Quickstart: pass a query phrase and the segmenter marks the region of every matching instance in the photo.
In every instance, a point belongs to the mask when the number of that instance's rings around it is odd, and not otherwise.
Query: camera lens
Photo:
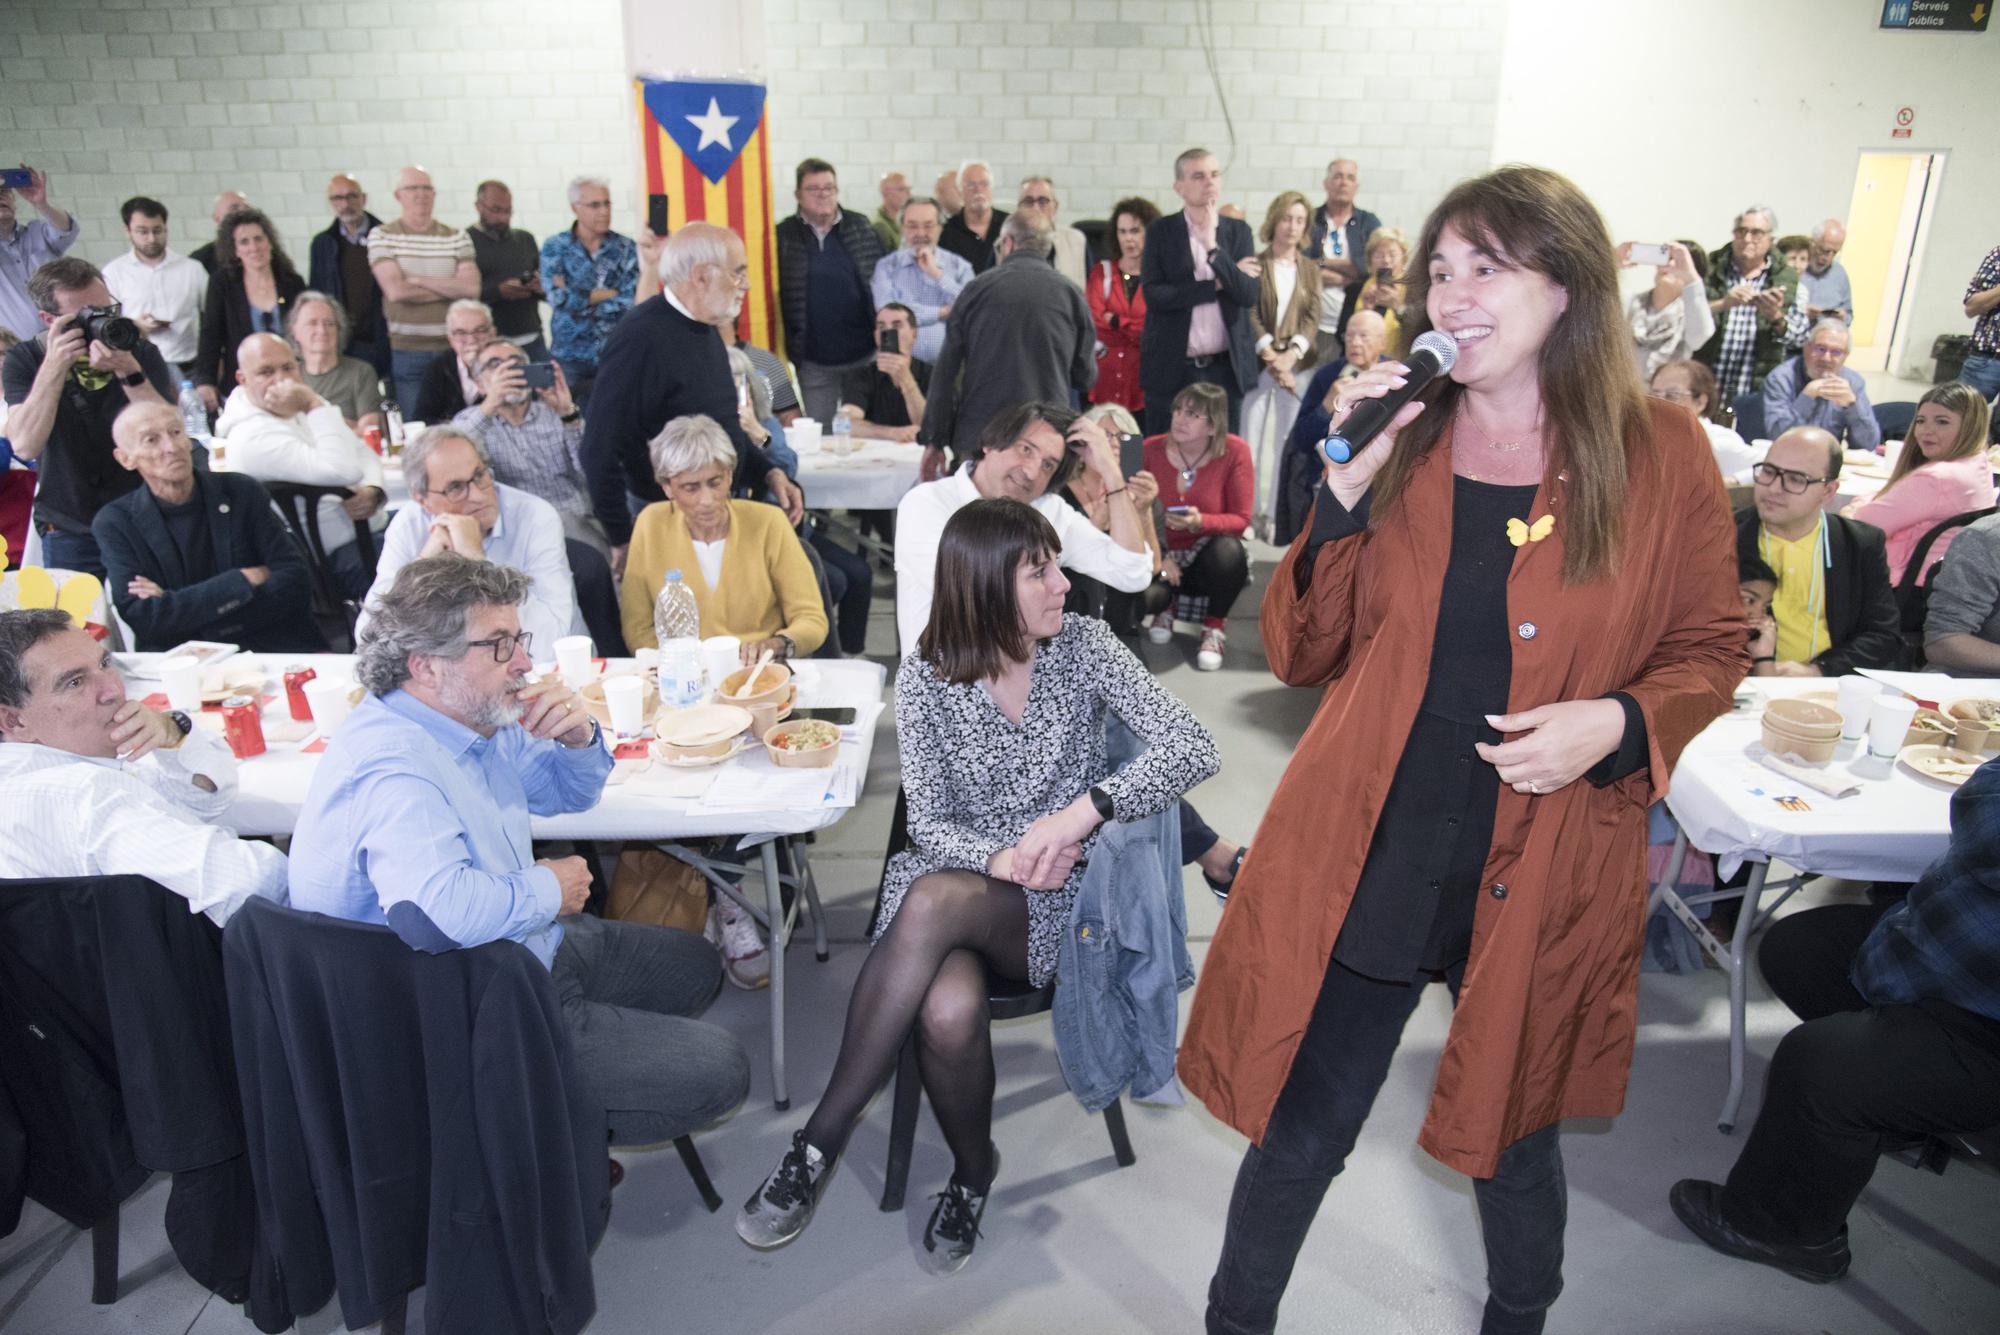
[[[93,313],[84,318],[83,325],[88,338],[116,351],[131,351],[138,346],[141,336],[139,328],[133,320],[122,316],[106,313]]]

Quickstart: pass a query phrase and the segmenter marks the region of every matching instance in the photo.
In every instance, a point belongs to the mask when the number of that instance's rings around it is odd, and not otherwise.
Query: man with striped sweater
[[[368,260],[385,304],[391,350],[392,373],[397,401],[406,406],[416,403],[429,362],[448,347],[444,320],[452,300],[477,298],[481,282],[470,235],[434,220],[435,188],[427,171],[410,165],[399,172],[394,193],[403,211],[397,219],[368,231]]]

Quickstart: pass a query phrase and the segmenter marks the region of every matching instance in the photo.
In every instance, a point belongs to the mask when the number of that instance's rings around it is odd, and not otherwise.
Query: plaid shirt
[[[588,519],[594,513],[579,454],[584,428],[582,416],[565,425],[546,403],[535,400],[519,427],[497,414],[489,416],[476,406],[466,408],[453,419],[453,425],[478,441],[486,453],[497,481],[545,500],[561,514]]]
[[[1951,799],[1952,838],[1948,851],[1929,867],[1902,904],[1881,918],[1861,947],[1851,973],[1854,985],[1872,1005],[1908,1004],[1923,998],[1938,999],[1993,1020],[2000,1020],[2000,872],[2000,761],[1982,765]]]
[[[1720,390],[1722,404],[1732,405],[1752,388],[1753,360],[1760,320],[1756,305],[1747,303],[1730,309],[1723,313],[1721,350],[1714,367]],[[1732,257],[1727,263],[1722,284],[1724,292],[1741,283],[1761,292],[1769,283],[1775,266],[1767,262],[1762,272],[1754,278],[1743,278]]]
[[[1973,333],[1973,352],[1991,356],[2000,356],[2000,306],[1977,318]],[[2000,285],[2000,246],[1985,257],[1965,292],[1965,300],[1969,300],[1980,293]]]

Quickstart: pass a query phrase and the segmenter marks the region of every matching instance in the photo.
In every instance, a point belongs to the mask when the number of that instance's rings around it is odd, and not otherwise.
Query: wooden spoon
[[[774,659],[774,650],[767,646],[762,652],[743,682],[730,698],[740,700],[746,698],[753,693],[753,689],[762,671]]]

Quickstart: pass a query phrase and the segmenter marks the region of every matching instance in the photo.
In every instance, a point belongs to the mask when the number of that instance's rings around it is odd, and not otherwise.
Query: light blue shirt
[[[23,341],[31,339],[43,331],[35,305],[27,292],[27,279],[37,267],[67,251],[78,237],[80,225],[76,213],[71,211],[68,229],[59,232],[40,216],[17,222],[11,236],[0,239],[0,323]],[[31,213],[32,209],[16,192],[17,210]]]
[[[398,689],[383,697],[369,696],[344,721],[317,767],[291,845],[289,880],[292,907],[350,920],[389,925],[413,948],[432,953],[504,939],[521,942],[549,967],[562,938],[559,884],[553,870],[534,865],[529,816],[584,810],[596,804],[612,767],[612,757],[601,743],[572,750],[508,724],[487,738]]]
[[[1881,433],[1861,375],[1844,367],[1838,372],[1856,396],[1853,404],[1844,408],[1825,399],[1802,393],[1810,378],[1799,355],[1786,359],[1766,377],[1762,389],[1765,418],[1765,435],[1773,441],[1787,429],[1799,426],[1821,427],[1853,449],[1872,450],[1881,443]]]
[[[1854,309],[1850,280],[1845,270],[1836,259],[1823,274],[1815,274],[1808,268],[1800,272],[1800,287],[1805,296],[1805,304],[1823,311],[1841,310],[1842,318],[1851,324]]]
[[[871,283],[873,300],[877,309],[894,301],[910,307],[916,314],[917,330],[914,347],[906,350],[919,360],[935,363],[942,348],[947,324],[939,308],[953,304],[975,275],[970,263],[962,257],[937,247],[932,252],[943,281],[933,279],[918,266],[913,252],[906,247],[890,253],[877,263]]]

